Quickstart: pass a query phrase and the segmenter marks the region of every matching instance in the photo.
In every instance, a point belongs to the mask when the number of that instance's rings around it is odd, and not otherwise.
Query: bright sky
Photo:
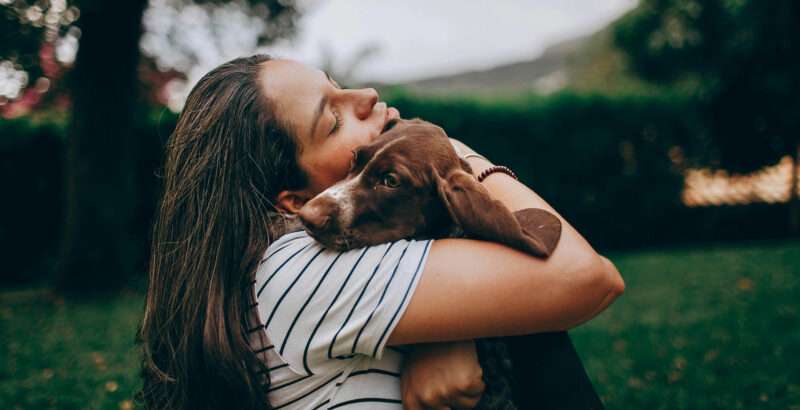
[[[336,72],[345,72],[360,51],[375,46],[377,50],[363,61],[352,74],[352,80],[359,81],[397,82],[481,69],[535,58],[548,46],[558,42],[596,32],[636,5],[635,0],[345,0],[306,0],[306,11],[301,19],[296,40],[267,48],[266,52],[298,60],[313,66],[322,66],[327,52]]]
[[[392,83],[489,68],[535,58],[552,44],[596,32],[635,6],[637,0],[298,0],[303,11],[295,38],[259,51],[297,60],[316,67],[329,68],[340,82],[351,85],[369,81]],[[217,65],[234,57],[253,54],[256,50],[256,39],[264,23],[256,17],[243,12],[238,3],[232,2],[213,8],[205,8],[192,3],[177,8],[172,0],[150,0],[143,19],[146,30],[140,44],[146,55],[153,56],[163,69],[175,68],[187,74],[187,80],[174,80],[167,85],[170,108],[179,111],[192,85],[204,74]],[[14,68],[10,63],[0,61],[0,99],[14,99],[28,82],[27,74]],[[72,61],[78,46],[77,34],[71,31],[57,45],[59,61]],[[352,65],[365,50],[373,50],[357,65]]]

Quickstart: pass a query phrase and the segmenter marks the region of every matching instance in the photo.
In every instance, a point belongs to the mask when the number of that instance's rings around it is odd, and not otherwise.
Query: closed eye
[[[337,132],[340,128],[343,122],[341,118],[334,112],[333,113],[333,114],[335,121],[333,128],[331,130],[329,135],[332,135]]]

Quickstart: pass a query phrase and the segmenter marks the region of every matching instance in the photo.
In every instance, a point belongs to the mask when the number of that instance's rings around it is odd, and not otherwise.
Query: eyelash
[[[342,124],[342,121],[340,117],[335,113],[333,113],[335,120],[335,124],[333,128],[330,133],[330,135],[332,135],[338,131]]]

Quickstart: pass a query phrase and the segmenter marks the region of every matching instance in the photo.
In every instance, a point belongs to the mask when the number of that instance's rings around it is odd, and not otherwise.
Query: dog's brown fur
[[[328,248],[345,250],[408,238],[476,237],[497,242],[540,257],[548,257],[557,245],[561,231],[561,221],[549,212],[539,209],[526,209],[512,213],[476,181],[467,162],[459,158],[444,131],[439,127],[421,120],[397,120],[389,123],[381,136],[370,144],[356,149],[348,177],[306,203],[298,215],[309,233]],[[478,409],[503,409],[530,408],[535,400],[553,400],[558,406],[578,402],[582,408],[602,408],[565,331],[553,334],[475,340],[487,385]],[[534,397],[539,393],[530,385],[543,383],[529,376],[531,367],[546,363],[545,358],[568,370],[567,375],[578,375],[578,379],[553,378],[556,383],[567,380],[559,386],[560,391],[542,388],[542,397]],[[586,402],[571,398],[589,397]],[[515,388],[515,382],[521,383],[524,388]],[[557,369],[546,376],[559,374]]]
[[[561,221],[549,212],[538,209],[527,209],[513,214],[472,177],[469,165],[458,157],[444,131],[439,127],[421,120],[393,120],[382,135],[372,143],[356,149],[351,169],[346,179],[336,184],[308,202],[301,210],[299,215],[310,234],[329,248],[343,250],[378,244],[406,238],[430,238],[450,236],[453,226],[457,226],[470,236],[494,241],[537,256],[546,257],[552,253],[560,237]]]

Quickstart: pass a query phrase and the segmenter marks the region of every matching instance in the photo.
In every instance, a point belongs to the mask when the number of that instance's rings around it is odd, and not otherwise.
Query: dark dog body
[[[301,209],[299,216],[312,236],[330,249],[345,250],[408,238],[474,237],[497,242],[540,257],[547,257],[554,251],[560,237],[561,223],[557,217],[542,209],[526,209],[512,213],[475,180],[467,163],[458,157],[443,130],[435,125],[420,120],[392,121],[377,140],[354,151],[354,159],[348,176],[310,201]],[[475,340],[487,387],[478,408],[508,409],[519,408],[603,408],[566,333],[557,333]]]

